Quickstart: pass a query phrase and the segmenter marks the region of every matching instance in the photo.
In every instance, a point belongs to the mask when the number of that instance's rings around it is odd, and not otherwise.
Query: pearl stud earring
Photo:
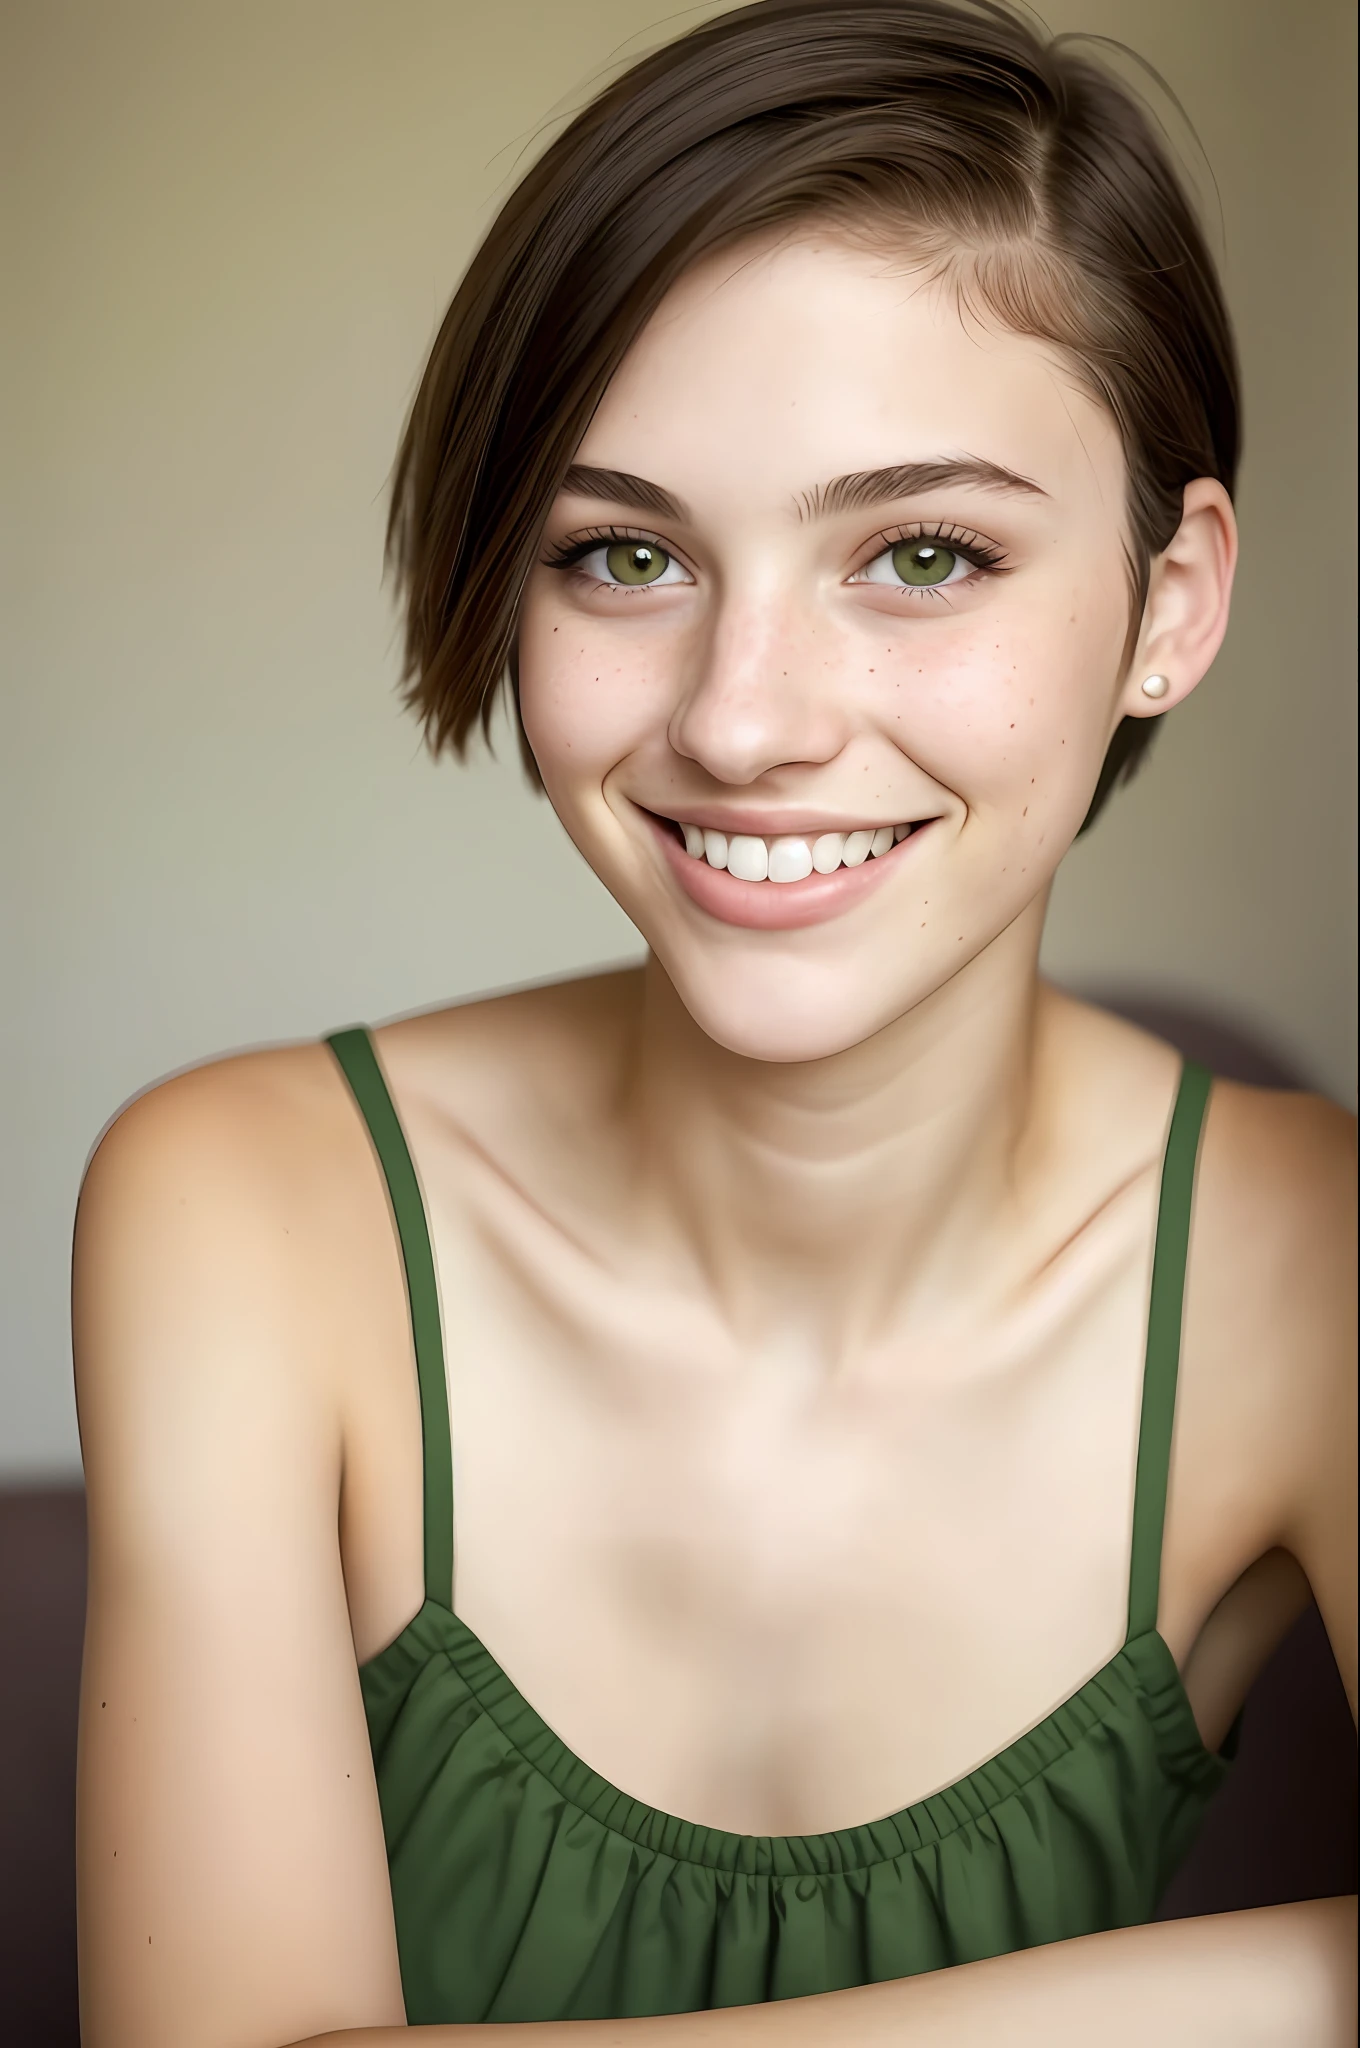
[[[1160,699],[1166,696],[1170,688],[1170,681],[1165,675],[1155,674],[1146,678],[1141,685],[1142,693],[1152,699]]]

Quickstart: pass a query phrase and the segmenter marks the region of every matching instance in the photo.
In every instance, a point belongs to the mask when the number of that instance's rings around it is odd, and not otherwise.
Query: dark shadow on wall
[[[0,2008],[3,2037],[30,2048],[79,2048],[75,1955],[74,1774],[78,1689],[85,1596],[84,1495],[73,1488],[0,1492]],[[1317,1609],[1310,1607],[1279,1647],[1248,1696],[1235,1769],[1210,1811],[1199,1839],[1161,1902],[1161,1919],[1352,1892],[1356,1887],[1356,1745],[1346,1700]],[[1274,1087],[1297,1085],[1282,1062],[1220,1020],[1178,1012],[1168,1004],[1104,995],[1104,1005],[1149,1028],[1228,1078]]]

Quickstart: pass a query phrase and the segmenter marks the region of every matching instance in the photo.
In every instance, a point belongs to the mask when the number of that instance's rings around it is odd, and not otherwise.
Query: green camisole
[[[1203,1746],[1170,1650],[1157,1631],[1158,1587],[1193,1178],[1209,1074],[1185,1066],[1167,1140],[1154,1257],[1135,1486],[1127,1639],[1114,1658],[1038,1724],[956,1783],[884,1818],[813,1836],[746,1836],[681,1820],[627,1795],[587,1766],[550,1730],[452,1608],[453,1514],[450,1428],[437,1286],[422,1198],[403,1133],[366,1032],[354,1029],[330,1040],[366,1122],[388,1185],[408,1286],[423,1427],[425,1603],[410,1624],[360,1671],[384,1827],[406,2008],[410,2024],[638,2017],[783,1999],[895,1978],[1148,1919],[1229,1766]]]

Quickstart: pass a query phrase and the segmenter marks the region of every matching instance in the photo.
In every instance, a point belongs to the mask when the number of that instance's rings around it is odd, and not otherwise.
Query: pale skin
[[[457,1508],[455,1605],[566,1744],[634,1797],[711,1826],[759,1833],[822,1832],[900,1808],[972,1770],[1070,1695],[1122,1642],[1142,1340],[1160,1157],[1179,1064],[1169,1047],[1042,984],[1036,962],[1047,893],[1119,719],[1174,707],[1204,675],[1224,634],[1236,544],[1230,504],[1214,481],[1189,485],[1180,530],[1154,568],[1130,657],[1123,456],[1114,424],[1052,348],[987,326],[901,262],[813,232],[712,260],[677,286],[625,360],[586,435],[523,598],[519,655],[523,720],[558,816],[649,943],[645,967],[427,1014],[375,1034],[425,1187],[450,1344]],[[1327,1901],[1105,1934],[857,1992],[655,2021],[405,2028],[381,1827],[355,1668],[395,1637],[423,1601],[419,1420],[398,1254],[375,1161],[328,1050],[307,1044],[215,1063],[144,1095],[107,1133],[81,1195],[74,1296],[79,1404],[91,1510],[91,1596],[79,1759],[82,2016],[86,2048],[314,2048],[499,2038],[649,2048],[905,2043],[1342,2043],[1353,2036],[1353,1901]],[[1211,1748],[1312,1589],[1356,1706],[1352,1123],[1328,1103],[1219,1085],[1201,1152],[1158,1620]],[[792,930],[731,921],[693,900],[659,818],[764,835],[926,822],[847,908]],[[926,595],[883,572],[901,536],[948,533],[990,552]],[[611,584],[602,547],[567,572],[546,557],[614,526],[675,568],[643,590]],[[833,478],[967,456],[975,474],[857,504],[824,501]]]

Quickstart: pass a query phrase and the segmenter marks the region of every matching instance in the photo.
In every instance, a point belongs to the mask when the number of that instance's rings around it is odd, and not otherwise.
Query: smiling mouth
[[[881,859],[931,820],[920,820],[811,835],[786,834],[774,835],[732,834],[653,814],[658,824],[683,846],[687,855],[696,862],[726,872],[735,879],[751,883],[794,884],[815,875],[828,876],[843,868],[852,869],[871,859]]]

